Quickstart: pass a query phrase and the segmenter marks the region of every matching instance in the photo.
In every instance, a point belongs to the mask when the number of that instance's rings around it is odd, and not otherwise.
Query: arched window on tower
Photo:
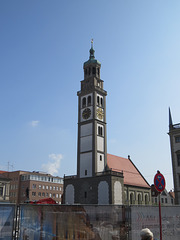
[[[86,98],[84,97],[82,101],[82,107],[85,107],[86,105]]]
[[[100,126],[98,126],[98,135],[100,135]]]
[[[103,107],[103,98],[101,98],[101,104]]]
[[[96,69],[97,68],[93,67],[93,74],[96,74]]]
[[[98,134],[99,136],[103,136],[103,127],[99,126],[98,127]]]
[[[98,77],[100,72],[99,69],[99,68],[97,69],[98,73]]]
[[[85,77],[87,74],[87,67],[85,70]]]
[[[97,103],[99,106],[99,96],[97,96]]]
[[[91,96],[88,96],[88,105],[91,105]]]
[[[89,76],[91,73],[91,68],[89,68]]]

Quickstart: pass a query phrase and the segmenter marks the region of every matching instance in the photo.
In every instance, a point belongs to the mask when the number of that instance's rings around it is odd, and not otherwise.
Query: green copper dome
[[[93,48],[93,38],[91,41],[91,49],[89,50],[90,54],[89,59],[88,61],[84,62],[84,66],[92,63],[95,64],[101,65],[101,63],[97,60],[95,58],[94,54],[95,50]]]

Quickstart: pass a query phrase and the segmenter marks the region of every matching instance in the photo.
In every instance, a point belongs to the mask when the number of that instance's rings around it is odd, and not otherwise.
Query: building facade
[[[124,177],[126,178],[124,174],[124,169],[120,167],[116,168],[111,167],[111,163],[115,160],[112,156],[107,163],[107,149],[106,126],[106,99],[107,93],[104,89],[104,82],[100,77],[101,63],[95,59],[93,46],[93,42],[91,42],[91,46],[89,60],[85,62],[83,67],[84,71],[84,80],[81,81],[81,90],[77,92],[78,98],[78,135],[77,158],[77,176],[64,176],[64,204],[123,204],[128,201],[134,204],[136,200],[136,192],[142,194],[141,203],[146,201],[144,191],[146,191],[148,195],[148,203],[150,203],[151,196],[150,191],[150,186],[145,182],[141,185],[134,185],[132,180],[132,185],[124,184]],[[142,181],[142,175],[138,172],[138,177],[139,175]],[[118,164],[121,160],[117,157]]]
[[[4,173],[4,171],[0,171],[0,203],[8,203],[9,201],[9,195],[10,183],[10,179],[4,176],[2,173]]]
[[[160,197],[161,205],[166,206],[171,206],[175,204],[174,193],[175,192],[170,191],[169,193],[165,188],[164,190],[161,194],[158,192],[155,187],[154,185],[155,184],[151,185],[151,191],[152,201],[152,205],[159,205],[159,193],[160,195]]]
[[[11,172],[7,172],[2,174],[10,179],[10,183],[9,198],[9,202],[18,204],[23,203],[30,201],[38,201],[39,199],[50,198],[55,199],[56,203],[61,204],[62,200],[63,188],[63,179],[59,177],[55,177],[49,174],[44,173],[40,172],[15,171]]]
[[[170,139],[171,154],[172,164],[173,176],[174,186],[175,200],[175,204],[180,204],[180,123],[176,124],[173,124],[170,108],[169,111],[169,133]]]

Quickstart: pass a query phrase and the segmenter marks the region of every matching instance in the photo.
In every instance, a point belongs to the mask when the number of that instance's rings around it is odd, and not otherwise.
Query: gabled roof
[[[135,186],[139,187],[150,188],[150,186],[140,172],[129,158],[128,159],[124,158],[109,154],[107,154],[107,164],[110,169],[112,169],[112,171],[121,172],[123,171],[124,179],[124,184],[127,185]]]

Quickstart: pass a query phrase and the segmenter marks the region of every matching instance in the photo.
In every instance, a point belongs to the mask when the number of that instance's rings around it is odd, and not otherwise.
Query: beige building
[[[4,173],[4,171],[0,171],[0,203],[8,203],[9,201],[9,195],[10,183],[10,179],[4,176],[2,173]]]
[[[172,161],[173,176],[174,184],[175,202],[175,204],[180,204],[180,123],[176,124],[173,124],[173,123],[170,110],[169,108],[169,133],[168,133],[170,137],[171,155]]]
[[[61,204],[62,200],[63,188],[63,179],[59,177],[55,177],[49,174],[41,172],[37,172],[33,171],[34,172],[20,171],[15,171],[11,172],[6,172],[2,175],[11,179],[10,182],[9,199],[11,203],[15,203],[18,204],[23,203],[29,201],[38,201],[39,199],[50,198],[54,199],[57,203]]]

